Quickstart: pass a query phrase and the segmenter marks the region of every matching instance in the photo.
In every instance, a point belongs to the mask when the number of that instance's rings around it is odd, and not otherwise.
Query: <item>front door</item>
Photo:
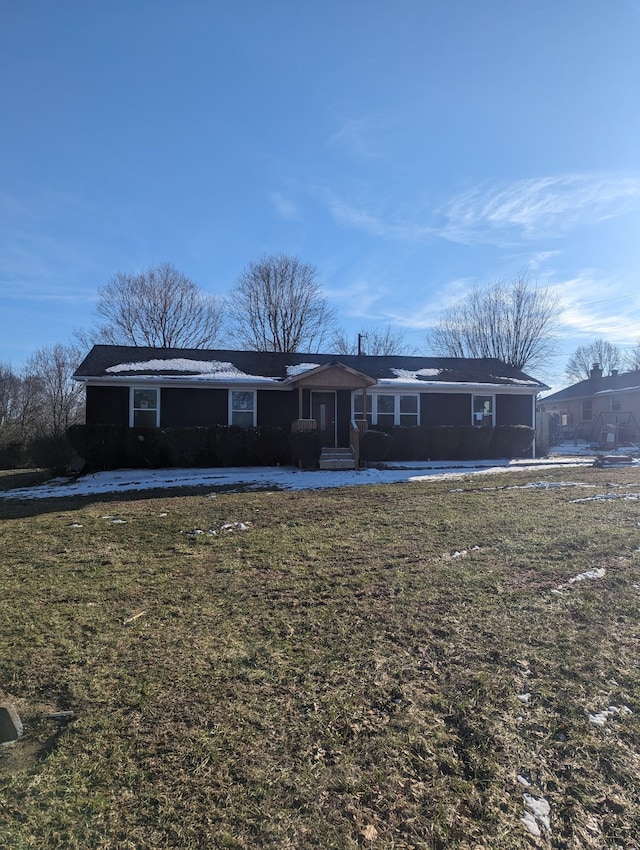
[[[316,420],[316,426],[321,434],[322,445],[328,447],[335,447],[336,443],[336,396],[335,392],[317,392],[313,391],[311,395],[311,418]]]

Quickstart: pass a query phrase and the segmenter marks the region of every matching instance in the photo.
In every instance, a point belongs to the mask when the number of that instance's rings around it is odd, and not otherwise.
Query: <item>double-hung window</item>
[[[394,394],[370,393],[366,395],[367,404],[366,417],[370,425],[385,427],[401,426],[414,427],[419,425],[419,407],[417,394]],[[355,393],[353,398],[354,412],[354,419],[363,418],[363,400],[362,393]]]
[[[132,387],[130,398],[131,402],[130,425],[133,427],[159,427],[159,390],[156,388],[140,388]]]
[[[582,401],[582,421],[588,421],[592,419],[592,399],[587,399]]]
[[[494,423],[494,396],[473,395],[472,424],[478,427],[493,427]]]
[[[231,390],[229,393],[229,424],[245,428],[255,427],[256,423],[256,392],[252,390]]]

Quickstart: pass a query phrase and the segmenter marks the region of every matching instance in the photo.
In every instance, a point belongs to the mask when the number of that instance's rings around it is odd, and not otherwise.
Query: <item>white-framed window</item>
[[[494,427],[495,403],[494,396],[490,395],[474,395],[472,399],[472,425],[479,427]]]
[[[611,412],[620,412],[622,409],[622,405],[620,396],[611,396]]]
[[[160,394],[158,388],[149,388],[131,387],[130,392],[130,427],[159,427],[160,405]]]
[[[256,413],[257,409],[256,400],[256,392],[253,390],[229,390],[229,424],[247,428],[255,427],[256,423]]]
[[[366,398],[367,405],[366,418],[370,425],[388,427],[397,426],[414,427],[419,425],[419,394],[391,393],[367,393]],[[353,411],[355,420],[363,418],[363,396],[361,391],[353,394]]]
[[[582,421],[590,421],[592,418],[592,399],[587,399],[582,401]]]

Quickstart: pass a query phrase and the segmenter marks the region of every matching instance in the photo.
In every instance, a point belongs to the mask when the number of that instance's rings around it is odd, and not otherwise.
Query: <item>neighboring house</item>
[[[600,364],[593,364],[589,378],[543,398],[539,405],[539,411],[553,419],[556,435],[597,442],[603,447],[615,447],[638,440],[640,436],[640,371],[620,373],[615,369],[610,376],[603,376]]]
[[[293,430],[320,429],[326,446],[349,446],[351,421],[366,419],[369,426],[472,425],[480,426],[515,425],[535,426],[536,395],[547,386],[498,360],[403,356],[370,356],[129,347],[95,345],[73,377],[86,384],[86,423],[168,427],[204,425],[283,426]]]

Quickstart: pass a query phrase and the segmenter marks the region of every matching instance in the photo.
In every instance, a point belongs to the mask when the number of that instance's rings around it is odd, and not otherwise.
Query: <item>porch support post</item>
[[[299,385],[298,390],[299,413],[298,418],[303,420],[303,389],[301,385]]]
[[[366,383],[363,387],[363,410],[362,417],[365,421],[369,421],[367,419],[367,388]]]

